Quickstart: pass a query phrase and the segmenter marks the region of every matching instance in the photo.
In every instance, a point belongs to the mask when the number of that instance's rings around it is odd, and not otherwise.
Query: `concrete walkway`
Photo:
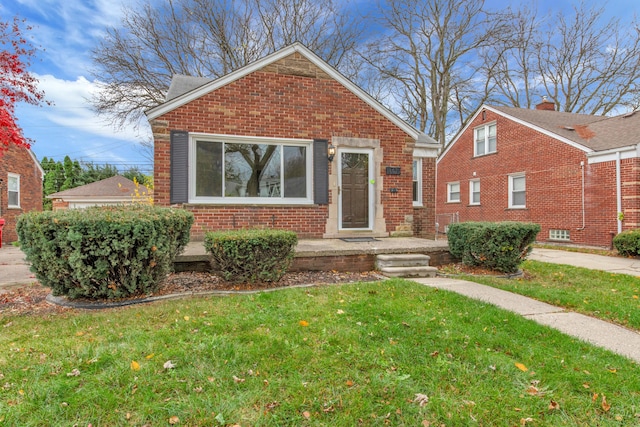
[[[413,280],[424,285],[458,293],[474,299],[479,300],[516,313],[543,325],[549,326],[569,335],[627,357],[640,363],[640,333],[600,320],[584,315],[572,312],[523,296],[473,282],[440,277],[434,278],[422,278]]]
[[[458,293],[508,310],[577,338],[627,357],[640,363],[640,333],[600,320],[584,315],[572,312],[523,296],[476,283],[440,277],[434,278],[414,279],[421,284]],[[574,266],[636,276],[640,284],[640,259],[622,258],[559,250],[535,248],[528,259],[544,262]]]

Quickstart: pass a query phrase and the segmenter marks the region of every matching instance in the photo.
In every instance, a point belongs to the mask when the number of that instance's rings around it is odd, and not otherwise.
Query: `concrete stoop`
[[[430,258],[428,255],[418,254],[381,254],[376,256],[376,267],[382,274],[388,277],[414,278],[419,277],[436,277],[437,269],[436,267],[429,266]]]

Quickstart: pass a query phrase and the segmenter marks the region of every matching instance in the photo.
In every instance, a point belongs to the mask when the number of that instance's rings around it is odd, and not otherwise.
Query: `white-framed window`
[[[469,181],[469,204],[472,205],[479,205],[480,203],[480,180],[478,179],[474,179]]]
[[[474,156],[480,156],[496,152],[496,123],[491,123],[474,129]]]
[[[8,208],[20,208],[20,175],[11,173],[8,173],[8,186],[7,184],[8,192]]]
[[[568,230],[564,230],[550,229],[549,232],[549,239],[551,240],[566,241],[570,241],[570,231]]]
[[[455,182],[453,183],[448,183],[447,186],[447,202],[453,203],[454,202],[460,202],[460,184],[459,182]]]
[[[526,208],[526,181],[524,172],[518,174],[514,174],[509,176],[509,186],[508,190],[509,194],[509,208]]]
[[[311,140],[304,140],[193,134],[190,140],[190,164],[195,166],[190,169],[190,202],[199,203],[277,204],[312,204],[312,177]]]
[[[412,180],[413,202],[413,206],[422,206],[422,158],[413,158],[413,176]]]

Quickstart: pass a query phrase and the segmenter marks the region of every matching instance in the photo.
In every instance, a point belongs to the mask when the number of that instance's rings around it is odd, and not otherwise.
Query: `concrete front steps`
[[[438,270],[436,267],[429,266],[430,258],[428,255],[420,254],[380,254],[376,256],[376,267],[384,276],[391,277],[411,278],[420,277],[435,277]]]

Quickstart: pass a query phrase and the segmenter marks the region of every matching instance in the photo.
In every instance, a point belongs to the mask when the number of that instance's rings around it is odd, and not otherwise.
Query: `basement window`
[[[549,232],[549,240],[566,241],[570,241],[570,234],[569,230],[564,230],[550,229]]]

